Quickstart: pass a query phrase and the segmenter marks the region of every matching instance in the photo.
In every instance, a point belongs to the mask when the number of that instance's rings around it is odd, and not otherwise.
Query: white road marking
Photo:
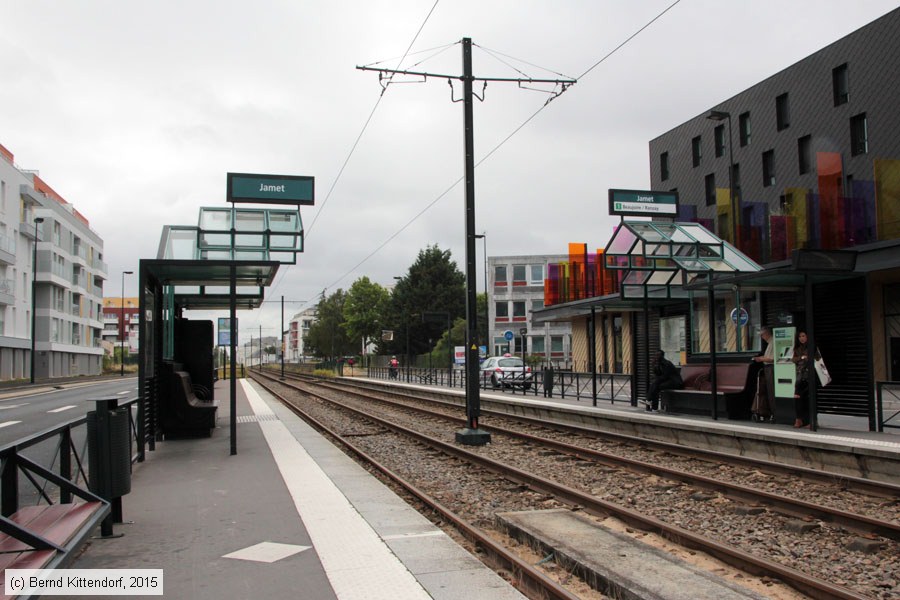
[[[22,422],[20,421],[7,421],[5,422],[0,422],[0,428],[2,428],[20,423]]]
[[[29,403],[22,403],[24,404],[4,405],[0,405],[0,410],[5,410],[25,406]]]
[[[223,558],[228,558],[270,563],[280,560],[287,557],[309,549],[310,546],[295,545],[270,542],[264,542],[224,555]]]
[[[68,405],[59,408],[47,411],[49,413],[57,413],[65,411],[74,408],[76,408],[76,405]]]

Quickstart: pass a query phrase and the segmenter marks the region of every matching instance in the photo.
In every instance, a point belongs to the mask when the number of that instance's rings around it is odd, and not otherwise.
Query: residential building
[[[129,356],[138,352],[139,326],[139,298],[135,297],[125,298],[103,298],[103,322],[102,341],[105,342],[104,349],[108,356],[115,356],[124,343],[125,353]]]
[[[34,375],[38,378],[99,374],[102,367],[101,332],[103,328],[101,307],[107,267],[103,260],[103,242],[84,216],[40,178],[38,172],[20,169],[15,163],[13,153],[0,145],[0,380],[27,378],[31,372],[32,307],[36,307],[33,339],[35,348]],[[32,281],[37,292],[32,298]]]
[[[305,341],[311,326],[316,320],[317,310],[314,306],[292,316],[290,322],[285,347],[285,360],[292,362],[302,362],[308,357],[308,353],[305,347]]]
[[[563,367],[571,367],[571,324],[566,322],[535,325],[531,318],[532,311],[544,308],[544,291],[549,265],[563,260],[565,256],[533,255],[519,256],[497,256],[488,258],[488,284],[490,292],[488,300],[489,355],[499,355],[507,352],[521,355],[523,351],[528,355],[540,357],[541,361]],[[512,340],[507,340],[506,332],[512,332]],[[525,335],[520,334],[524,328]]]

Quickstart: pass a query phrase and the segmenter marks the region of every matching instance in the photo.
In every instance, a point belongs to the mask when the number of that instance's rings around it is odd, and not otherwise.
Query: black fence
[[[599,373],[595,374],[553,370],[549,371],[538,370],[527,372],[530,376],[524,380],[520,377],[511,381],[497,385],[492,381],[492,374],[488,372],[480,373],[479,388],[509,390],[515,394],[550,397],[572,398],[578,401],[591,401],[595,406],[598,400],[614,403],[618,402],[636,405],[636,397],[634,393],[634,378],[632,374],[614,373]],[[371,378],[397,381],[406,383],[466,388],[466,374],[464,369],[426,369],[414,367],[402,367],[395,369],[388,367],[369,367],[366,375]]]

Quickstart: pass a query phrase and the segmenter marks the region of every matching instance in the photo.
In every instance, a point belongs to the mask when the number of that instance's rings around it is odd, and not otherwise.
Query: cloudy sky
[[[362,64],[394,69],[411,46],[402,68],[448,74],[461,74],[461,37],[473,39],[474,75],[485,77],[579,78],[579,82],[541,110],[550,94],[507,83],[490,83],[475,108],[476,161],[486,158],[475,172],[476,229],[486,232],[489,255],[564,254],[568,242],[584,242],[593,248],[605,246],[615,220],[606,215],[608,188],[649,188],[648,141],[897,7],[896,0],[680,0],[528,0],[257,0],[251,3],[226,0],[0,0],[0,143],[14,153],[17,166],[34,170],[82,213],[104,241],[109,273],[107,295],[118,297],[122,270],[137,270],[139,259],[155,257],[163,224],[195,225],[200,206],[223,206],[227,171],[315,176],[317,205],[301,209],[308,238],[296,266],[282,268],[262,310],[240,313],[243,341],[261,325],[265,336],[278,334],[282,294],[289,315],[364,275],[386,286],[405,273],[421,249],[432,243],[449,250],[464,270],[463,113],[445,79],[395,79],[383,95],[377,74],[355,69]],[[605,60],[607,55],[668,8],[667,12]],[[478,282],[482,281],[482,242],[478,242]],[[137,293],[134,276],[126,281],[126,295]]]

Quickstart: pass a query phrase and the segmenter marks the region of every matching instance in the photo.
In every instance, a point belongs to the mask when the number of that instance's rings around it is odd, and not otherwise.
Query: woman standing
[[[798,334],[796,343],[793,349],[792,361],[796,364],[796,376],[794,400],[795,404],[795,419],[794,428],[801,428],[809,425],[809,384],[815,385],[815,379],[810,379],[811,363],[809,359],[808,340],[806,332],[801,330]],[[816,353],[816,359],[822,358],[817,348]]]

